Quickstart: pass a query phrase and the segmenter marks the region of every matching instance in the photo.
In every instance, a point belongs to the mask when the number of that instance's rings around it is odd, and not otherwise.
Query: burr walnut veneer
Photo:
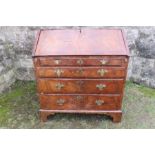
[[[37,89],[40,102],[40,114],[42,122],[47,120],[47,116],[56,113],[77,113],[100,114],[105,114],[111,116],[114,122],[117,122],[121,121],[122,112],[121,109],[123,95],[128,63],[128,49],[123,32],[119,29],[93,29],[71,30],[68,29],[64,30],[39,30],[33,52],[33,59],[37,84]]]

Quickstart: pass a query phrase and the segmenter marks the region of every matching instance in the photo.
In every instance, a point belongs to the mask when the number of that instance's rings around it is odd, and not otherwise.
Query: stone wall
[[[1,92],[10,86],[16,79],[23,80],[34,80],[34,76],[32,60],[31,56],[33,45],[35,38],[37,30],[41,28],[44,29],[48,28],[49,29],[59,29],[70,28],[79,29],[80,27],[0,27],[0,92]],[[130,60],[128,70],[128,79],[133,81],[139,83],[155,88],[155,27],[119,27],[120,28],[124,29],[127,39],[130,51]],[[92,27],[95,28],[103,28],[101,27]]]

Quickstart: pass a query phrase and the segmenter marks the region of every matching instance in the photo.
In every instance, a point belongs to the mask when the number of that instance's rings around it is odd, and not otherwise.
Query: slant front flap
[[[121,30],[119,29],[92,29],[72,30],[66,29],[68,30],[42,30],[40,34],[36,50],[34,55],[36,56],[57,55],[128,55],[128,47],[126,46],[125,39]]]

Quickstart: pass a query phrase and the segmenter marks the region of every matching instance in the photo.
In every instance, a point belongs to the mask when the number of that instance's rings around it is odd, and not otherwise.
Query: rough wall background
[[[59,29],[70,28],[79,29],[80,27],[0,27],[0,92],[1,92],[10,86],[16,79],[23,80],[34,80],[33,66],[31,56],[33,45],[35,38],[37,30],[41,28],[44,29],[50,28],[51,29]],[[128,70],[128,79],[138,83],[141,83],[150,87],[155,88],[155,27],[119,27],[125,30],[126,35],[130,51],[130,60]],[[104,28],[102,27],[91,27],[94,28]]]

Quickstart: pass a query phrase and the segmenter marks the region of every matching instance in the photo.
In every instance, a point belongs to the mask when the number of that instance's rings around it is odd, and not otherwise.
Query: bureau
[[[48,116],[57,113],[75,113],[98,114],[104,114],[112,117],[113,122],[121,122],[122,112],[121,108],[126,77],[129,57],[129,52],[127,44],[125,40],[124,34],[121,29],[88,29],[84,28],[82,29],[47,30],[40,30],[37,35],[32,57],[33,57],[34,67],[36,79],[38,96],[39,96],[40,106],[40,115],[41,121],[46,121]]]

